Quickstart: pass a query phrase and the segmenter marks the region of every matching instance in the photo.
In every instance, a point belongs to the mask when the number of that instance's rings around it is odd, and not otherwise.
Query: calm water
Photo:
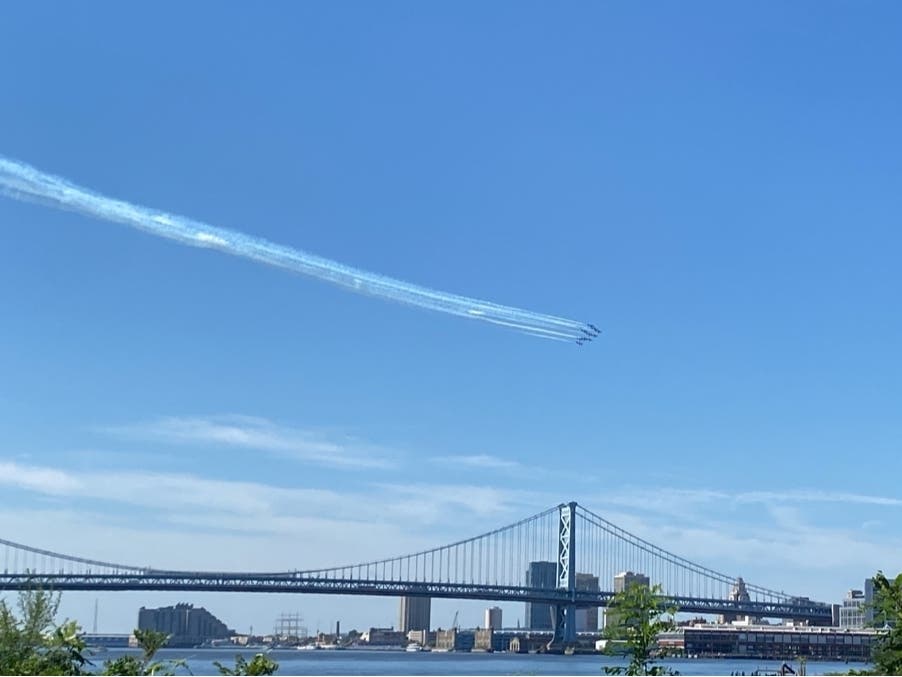
[[[623,664],[614,658],[594,655],[580,656],[421,652],[351,650],[337,651],[314,651],[276,650],[269,654],[279,665],[278,675],[554,675],[562,674],[583,675],[601,675],[603,666]],[[734,672],[743,672],[747,675],[756,670],[778,670],[780,661],[696,659],[670,659],[666,663],[684,675],[729,675]],[[236,653],[251,657],[257,652],[214,649],[167,649],[157,654],[160,659],[187,659],[191,671],[196,675],[217,674],[212,661],[219,661],[226,665],[233,665]],[[807,662],[808,675],[822,675],[829,672],[844,672],[852,668],[861,669],[865,664],[834,662]],[[109,650],[94,656],[93,660],[98,667],[106,660],[122,655],[127,651]],[[798,670],[798,664],[793,662],[793,668]]]

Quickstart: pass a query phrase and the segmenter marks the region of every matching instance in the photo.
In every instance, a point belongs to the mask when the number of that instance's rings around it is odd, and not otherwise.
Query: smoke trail
[[[595,328],[580,322],[435,290],[348,266],[335,261],[249,235],[107,197],[25,164],[0,156],[0,189],[10,197],[29,200],[127,225],[192,246],[215,249],[327,281],[359,293],[510,328],[545,339],[583,343],[597,336]]]

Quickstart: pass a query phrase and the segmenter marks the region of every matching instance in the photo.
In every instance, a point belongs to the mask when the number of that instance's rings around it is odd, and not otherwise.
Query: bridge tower
[[[558,537],[557,589],[567,591],[568,603],[553,606],[554,620],[554,634],[548,646],[549,650],[563,650],[576,644],[576,609],[575,602],[577,565],[576,560],[577,502],[559,505]]]

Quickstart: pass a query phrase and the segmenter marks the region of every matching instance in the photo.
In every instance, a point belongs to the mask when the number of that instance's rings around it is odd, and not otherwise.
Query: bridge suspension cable
[[[578,506],[577,513],[582,523],[581,529],[582,539],[578,544],[580,551],[578,558],[583,570],[598,575],[600,581],[611,582],[617,574],[630,571],[648,576],[651,585],[660,585],[664,594],[677,597],[693,597],[715,599],[726,599],[736,593],[737,577],[727,575],[691,561],[657,546],[625,530],[586,508]],[[750,599],[773,602],[789,600],[790,596],[778,591],[743,582],[743,588],[749,595]]]
[[[0,578],[0,589],[23,589],[37,585],[63,590],[201,590],[378,595],[404,595],[525,602],[571,609],[562,617],[571,618],[574,606],[605,606],[619,586],[631,581],[661,586],[663,595],[680,609],[690,611],[815,619],[819,622],[829,621],[830,607],[737,579],[681,557],[623,529],[586,508],[573,503],[555,506],[519,521],[465,540],[400,556],[332,567],[271,572],[184,571],[131,566],[59,553],[0,539],[3,574]]]
[[[476,536],[449,544],[405,555],[367,562],[327,568],[296,571],[293,576],[303,579],[336,578],[365,581],[390,581],[419,583],[436,582],[491,586],[516,586],[527,587],[527,563],[531,561],[554,561],[556,557],[556,544],[555,529],[558,507],[555,506],[530,517]]]

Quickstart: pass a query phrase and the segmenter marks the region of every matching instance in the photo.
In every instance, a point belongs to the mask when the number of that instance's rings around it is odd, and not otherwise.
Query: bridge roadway
[[[378,596],[410,596],[512,602],[545,603],[555,605],[573,604],[578,607],[606,607],[614,596],[613,592],[534,588],[515,586],[436,582],[413,582],[320,577],[291,573],[263,574],[145,570],[141,572],[128,572],[109,574],[62,573],[54,574],[0,574],[0,591],[22,590],[40,587],[57,591],[175,591],[329,594]],[[830,605],[806,600],[780,601],[737,601],[726,599],[665,596],[664,600],[681,612],[712,614],[733,614],[809,621],[814,624],[830,625],[832,618]]]

